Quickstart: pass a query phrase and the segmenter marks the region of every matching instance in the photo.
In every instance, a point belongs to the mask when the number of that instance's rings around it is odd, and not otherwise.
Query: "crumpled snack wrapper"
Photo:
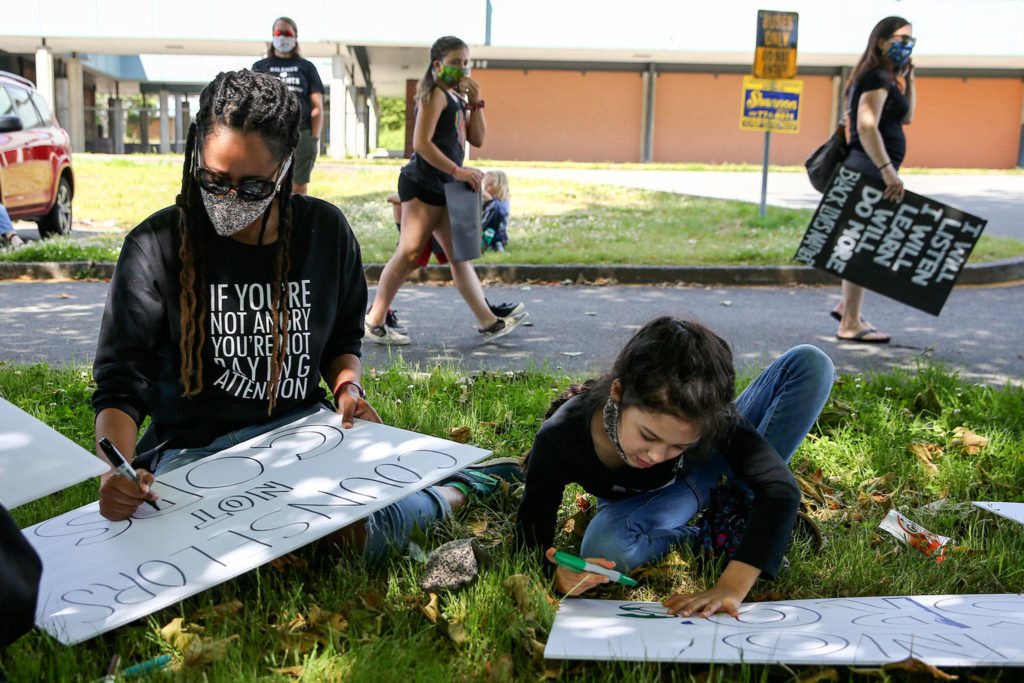
[[[916,549],[927,556],[934,557],[937,563],[945,560],[947,551],[951,544],[951,539],[928,531],[895,510],[891,509],[878,527],[888,532],[911,547]]]

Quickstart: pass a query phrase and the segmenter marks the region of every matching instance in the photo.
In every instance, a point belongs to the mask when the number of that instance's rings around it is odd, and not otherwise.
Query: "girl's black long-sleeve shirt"
[[[311,405],[325,397],[318,380],[331,361],[344,354],[360,355],[367,288],[358,244],[341,210],[325,201],[293,194],[290,263],[286,286],[289,320],[288,347],[281,373],[277,404],[269,416],[267,410],[273,336],[271,305],[275,268],[276,245],[253,246],[207,231],[205,235],[207,312],[200,323],[206,333],[201,349],[203,390],[196,396],[184,399],[180,371],[180,309],[178,208],[171,207],[153,214],[127,235],[110,284],[93,368],[97,387],[92,399],[96,413],[108,407],[120,409],[140,424],[149,414],[157,441],[171,440],[168,448],[202,446],[219,436],[245,426],[264,423],[300,406]]]
[[[516,534],[519,545],[541,551],[553,544],[558,511],[566,485],[576,482],[589,493],[601,498],[620,499],[662,487],[685,475],[685,469],[712,447],[720,453],[738,477],[746,482],[754,493],[753,508],[741,543],[732,558],[759,568],[766,578],[775,578],[790,537],[800,500],[800,490],[789,467],[759,432],[739,413],[732,417],[723,436],[713,443],[689,450],[680,457],[645,469],[629,467],[610,471],[599,459],[594,448],[590,427],[596,404],[594,398],[585,393],[572,398],[542,425],[535,438],[527,469],[524,495],[517,513]]]

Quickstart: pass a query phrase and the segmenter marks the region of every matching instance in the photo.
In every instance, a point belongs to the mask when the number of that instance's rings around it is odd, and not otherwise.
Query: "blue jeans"
[[[712,450],[703,459],[681,472],[675,481],[659,489],[618,500],[598,499],[597,513],[586,529],[581,548],[581,556],[613,559],[619,571],[627,571],[648,563],[655,563],[678,546],[694,543],[699,529],[687,523],[699,512],[708,507],[711,491],[724,475],[733,486],[750,491],[733,472],[720,453]],[[830,359],[820,350],[810,345],[800,345],[785,352],[752,382],[736,400],[736,407],[766,439],[787,463],[816,420],[830,393],[834,380],[834,368]]]
[[[380,563],[395,551],[401,552],[405,549],[415,526],[425,531],[434,522],[450,515],[452,511],[449,503],[433,486],[405,497],[373,513],[364,519],[366,528],[366,544],[363,551],[363,561],[368,564]],[[299,418],[319,412],[333,412],[324,404],[319,403],[313,406],[294,410],[268,423],[243,428],[219,437],[206,446],[193,448],[171,449],[160,454],[155,458],[152,467],[154,475],[161,475],[288,424]]]
[[[15,231],[8,212],[4,206],[0,203],[0,235],[4,235]]]

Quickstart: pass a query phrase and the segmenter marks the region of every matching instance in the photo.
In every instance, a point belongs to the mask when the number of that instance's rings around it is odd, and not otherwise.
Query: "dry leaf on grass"
[[[276,668],[268,667],[269,670],[292,678],[300,678],[304,672],[304,665],[291,666],[293,667]]]
[[[953,443],[962,446],[967,453],[971,455],[976,455],[980,452],[982,448],[988,444],[988,439],[972,432],[965,427],[961,426],[954,429],[953,433],[955,437]]]
[[[938,454],[938,449],[936,444],[919,444],[910,444],[908,448],[916,457],[927,473],[931,476],[937,476],[938,470],[932,459],[933,453]]]
[[[440,609],[438,603],[438,597],[436,593],[429,593],[429,602],[425,605],[417,604],[417,607],[431,623],[436,623],[440,614]]]
[[[288,553],[269,562],[270,566],[282,572],[286,571],[290,566],[298,569],[308,569],[308,564],[307,560],[292,553]]]
[[[563,530],[577,537],[582,539],[589,524],[591,515],[589,510],[579,510],[568,519],[567,519],[563,526]]]
[[[503,583],[503,587],[511,594],[513,602],[520,612],[524,614],[529,611],[533,601],[533,589],[530,578],[522,574],[517,574],[507,577]]]
[[[174,619],[163,627],[160,631],[160,636],[162,640],[168,643],[180,652],[185,653],[189,648],[202,630],[202,627],[191,624],[186,624],[183,618],[179,617]]]
[[[198,638],[193,641],[184,655],[184,663],[186,667],[197,667],[207,665],[224,658],[229,643],[240,638],[237,634],[224,639],[214,640],[203,638]]]
[[[469,441],[471,433],[470,428],[463,426],[459,427],[454,427],[449,429],[448,436],[450,440],[460,443],[466,443]]]
[[[192,616],[193,620],[209,619],[215,617],[224,617],[236,614],[242,610],[244,606],[242,602],[236,599],[225,603],[199,609]]]
[[[886,679],[890,678],[886,672],[895,671],[905,671],[911,674],[921,674],[930,676],[936,680],[958,680],[958,676],[945,673],[934,666],[912,657],[885,665],[879,668],[865,668],[849,667],[852,673]]]
[[[838,671],[834,668],[828,668],[815,671],[807,672],[800,676],[799,683],[818,683],[822,681],[836,681],[840,679]]]
[[[489,683],[507,683],[514,680],[514,664],[510,654],[503,654],[495,662],[487,664],[488,672],[486,679]]]
[[[457,647],[468,641],[469,637],[464,625],[460,622],[450,621],[442,615],[440,615],[435,625],[438,631],[449,638]]]

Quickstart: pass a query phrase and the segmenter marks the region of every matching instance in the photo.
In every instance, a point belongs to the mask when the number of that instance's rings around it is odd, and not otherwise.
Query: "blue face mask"
[[[909,60],[913,50],[914,43],[907,43],[897,40],[892,43],[887,53],[888,58],[898,67],[903,67]]]

